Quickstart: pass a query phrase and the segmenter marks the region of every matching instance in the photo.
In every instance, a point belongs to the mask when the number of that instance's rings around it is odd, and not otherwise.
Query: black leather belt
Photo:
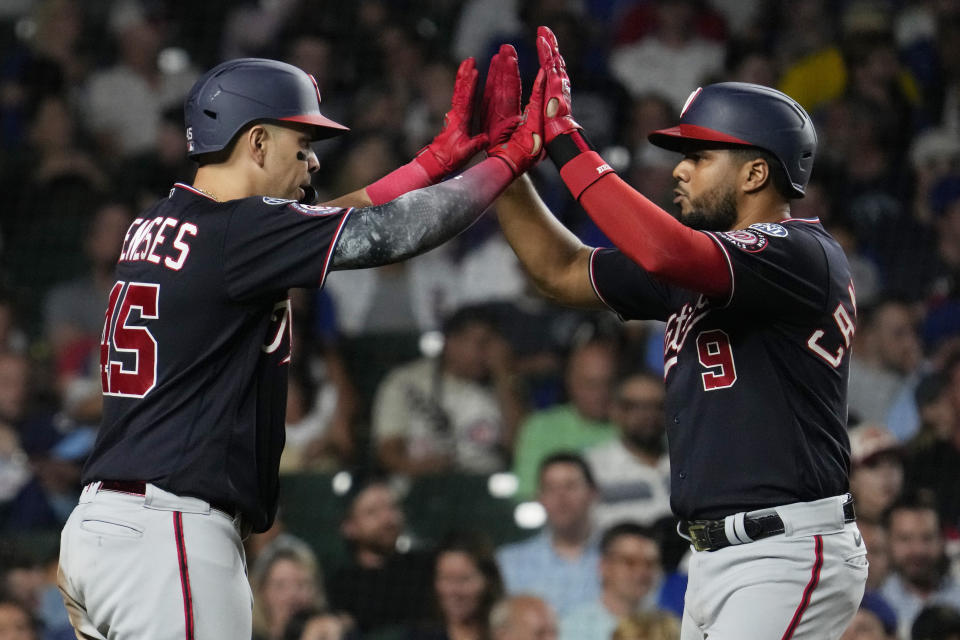
[[[114,480],[105,480],[100,482],[100,489],[110,491],[126,493],[141,496],[145,496],[146,488],[146,481]],[[208,501],[209,506],[227,515],[232,518],[236,517],[238,513],[237,509],[229,505],[213,501]]]
[[[726,530],[726,523],[725,519],[712,520],[681,521],[678,528],[681,534],[685,534],[697,551],[713,551],[737,544],[729,540]],[[784,524],[780,516],[775,513],[761,515],[744,515],[744,529],[751,542],[752,541],[784,533],[785,529]],[[852,497],[848,497],[842,506],[843,510],[844,522],[848,523],[855,520],[855,512]]]

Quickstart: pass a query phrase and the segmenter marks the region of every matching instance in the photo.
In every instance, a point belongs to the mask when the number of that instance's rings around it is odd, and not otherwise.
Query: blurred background
[[[315,145],[322,166],[314,181],[323,201],[362,187],[409,160],[440,129],[460,59],[474,55],[483,80],[489,58],[504,41],[517,47],[526,91],[536,72],[535,29],[545,23],[556,33],[572,79],[574,114],[608,162],[634,187],[669,210],[675,155],[648,144],[647,132],[674,124],[688,93],[703,83],[736,80],[778,87],[804,105],[816,123],[821,144],[806,198],[792,202],[794,217],[818,218],[846,249],[854,275],[859,313],[850,382],[853,489],[871,556],[871,592],[855,622],[868,630],[848,638],[910,638],[914,622],[949,631],[960,602],[960,316],[960,0],[356,0],[348,3],[313,0],[5,0],[0,3],[0,514],[0,626],[22,619],[35,638],[70,638],[55,585],[58,534],[79,493],[79,471],[95,437],[100,411],[98,346],[114,263],[128,225],[136,214],[195,171],[185,156],[182,100],[199,73],[228,58],[254,56],[287,60],[317,77],[325,114],[352,128],[348,135]],[[401,265],[331,274],[323,291],[292,291],[295,333],[279,518],[273,530],[247,540],[261,638],[444,638],[485,614],[502,594],[533,593],[547,604],[564,638],[609,638],[616,621],[620,638],[658,637],[636,628],[663,629],[682,611],[685,544],[672,532],[663,431],[662,325],[555,307],[536,294],[498,230],[495,207],[480,222],[446,245]],[[572,199],[549,161],[534,169],[533,180],[556,216],[590,246],[612,246]],[[623,608],[606,611],[602,629],[576,607],[619,588]],[[616,568],[620,536],[651,542],[643,563]],[[464,637],[498,637],[499,630],[482,625]],[[626,521],[638,529],[602,537]],[[909,542],[926,533],[929,544],[918,551]],[[898,506],[921,518],[897,518]]]

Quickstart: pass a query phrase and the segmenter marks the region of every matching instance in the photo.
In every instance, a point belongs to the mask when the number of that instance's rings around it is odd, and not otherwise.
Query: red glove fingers
[[[547,145],[558,136],[582,129],[572,116],[571,86],[565,63],[559,52],[556,37],[548,27],[542,26],[538,28],[537,48],[540,64],[545,74],[545,114],[544,131]]]
[[[487,134],[490,149],[507,142],[521,120],[521,83],[517,53],[512,45],[504,44],[491,59],[481,105],[481,121],[483,129]]]
[[[485,132],[471,138],[469,128],[478,74],[473,57],[461,62],[457,73],[450,110],[444,116],[443,127],[431,143],[419,151],[413,161],[401,167],[367,187],[366,191],[373,204],[381,204],[391,200],[406,192],[428,186],[440,181],[443,177],[460,169],[479,151],[488,146]]]
[[[499,158],[507,164],[516,176],[520,175],[536,164],[542,159],[544,150],[543,141],[543,118],[544,74],[542,68],[536,77],[530,98],[522,116],[521,123],[513,133],[507,142],[489,150],[488,155]]]

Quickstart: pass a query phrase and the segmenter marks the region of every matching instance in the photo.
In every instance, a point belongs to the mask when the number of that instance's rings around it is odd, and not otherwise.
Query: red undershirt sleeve
[[[703,293],[710,297],[725,297],[729,295],[732,283],[729,264],[721,249],[709,235],[687,227],[632,188],[613,172],[600,177],[582,192],[579,201],[593,220],[605,234],[623,253],[649,273],[671,284]]]

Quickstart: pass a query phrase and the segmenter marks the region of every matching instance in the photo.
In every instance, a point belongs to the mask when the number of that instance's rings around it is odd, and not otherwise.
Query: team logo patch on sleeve
[[[768,240],[764,235],[748,229],[742,229],[726,232],[720,232],[716,235],[725,239],[742,250],[751,253],[755,253],[761,251],[767,246]]]
[[[750,225],[750,229],[755,229],[767,235],[775,237],[786,237],[788,234],[788,230],[782,225],[774,223],[765,223],[757,223]]]

